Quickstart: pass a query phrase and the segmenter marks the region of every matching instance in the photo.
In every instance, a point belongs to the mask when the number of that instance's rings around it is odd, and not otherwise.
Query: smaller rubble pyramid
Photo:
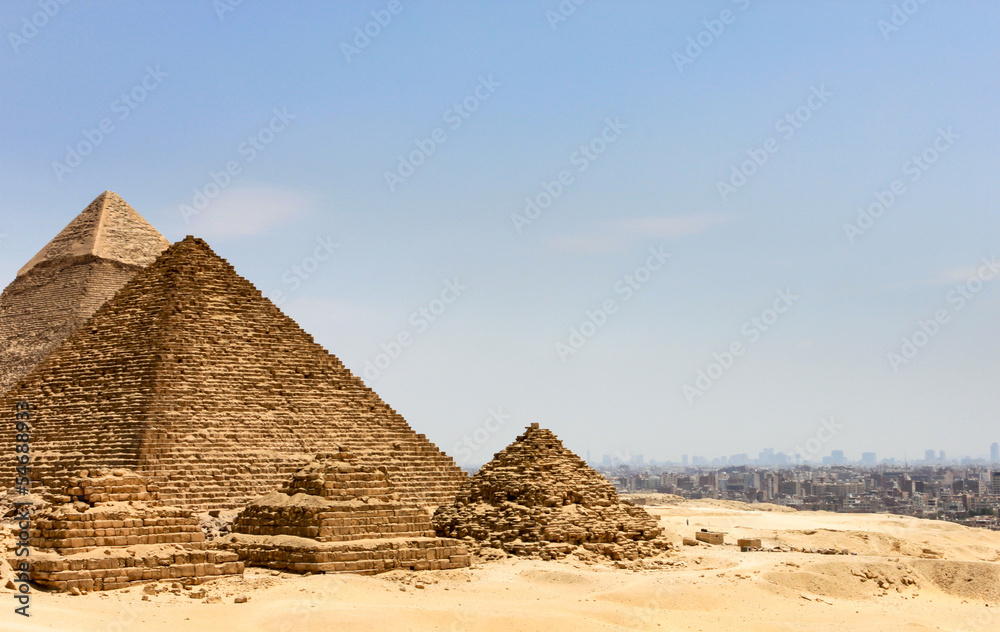
[[[554,559],[573,553],[585,557],[591,554],[618,560],[653,556],[672,546],[660,537],[662,530],[655,519],[640,507],[620,500],[613,485],[564,446],[555,434],[534,423],[510,445],[499,453],[462,487],[454,503],[439,507],[432,518],[439,536],[465,539],[479,549],[490,547],[512,554]]]
[[[64,495],[51,497],[57,502],[33,517],[29,542],[32,552],[31,579],[44,587],[64,591],[86,591],[112,589],[149,581],[168,580],[198,583],[204,580],[243,573],[243,564],[234,552],[208,549],[199,524],[189,511],[162,505],[158,499],[158,490],[145,479],[128,470],[109,470],[83,471],[65,482]],[[9,561],[13,566],[18,560],[12,556]]]
[[[247,564],[298,572],[344,572],[371,574],[397,569],[434,570],[466,567],[471,562],[466,547],[459,541],[435,537],[429,513],[422,509],[402,502],[399,495],[392,492],[387,468],[359,465],[349,451],[337,445],[335,452],[321,454],[291,477],[285,485],[250,504],[235,519],[231,534],[218,541],[217,546],[235,551]]]

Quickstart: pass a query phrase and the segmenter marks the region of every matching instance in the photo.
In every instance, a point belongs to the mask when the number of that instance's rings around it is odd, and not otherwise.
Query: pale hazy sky
[[[659,459],[793,450],[822,435],[822,449],[911,458],[929,448],[981,457],[1000,436],[1000,294],[991,279],[998,256],[1000,5],[985,2],[891,1],[527,2],[273,2],[61,3],[11,0],[0,5],[0,183],[0,277],[4,283],[101,190],[115,190],[174,242],[190,233],[204,238],[267,295],[283,292],[281,307],[358,374],[368,373],[367,382],[421,431],[464,464],[486,461],[532,421],[550,428],[582,455],[619,451]],[[823,417],[834,418],[836,433],[823,430]],[[872,204],[876,217],[857,217]]]

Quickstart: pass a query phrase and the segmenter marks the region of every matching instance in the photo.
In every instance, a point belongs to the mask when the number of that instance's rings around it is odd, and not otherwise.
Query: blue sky
[[[0,182],[0,277],[6,280],[103,189],[115,190],[171,240],[200,235],[359,375],[369,374],[367,382],[421,431],[464,464],[487,461],[531,421],[551,428],[580,454],[639,453],[657,459],[795,450],[823,434],[817,458],[835,449],[903,458],[930,448],[981,457],[1000,436],[1000,339],[995,334],[1000,299],[987,262],[998,256],[998,86],[1000,6],[984,2],[602,2],[274,3],[246,0],[225,12],[209,0],[157,4],[69,1],[45,17],[38,2],[15,0],[0,6]],[[852,239],[844,228],[881,197],[886,208]],[[327,261],[311,261],[319,241],[336,245]],[[835,419],[838,431],[827,440],[822,418]],[[550,205],[528,212],[526,198]],[[76,164],[66,146],[87,152]]]

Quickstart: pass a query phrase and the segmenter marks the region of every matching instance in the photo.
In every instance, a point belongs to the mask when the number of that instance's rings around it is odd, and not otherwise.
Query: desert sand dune
[[[352,630],[537,631],[688,630],[692,631],[835,630],[870,631],[989,630],[1000,621],[1000,534],[946,523],[882,515],[848,515],[819,512],[759,511],[750,504],[741,510],[696,502],[649,508],[669,534],[688,537],[702,528],[727,532],[726,546],[684,546],[658,560],[633,563],[601,564],[509,558],[479,562],[471,569],[418,573],[396,571],[376,576],[334,575],[299,576],[251,568],[243,579],[225,579],[203,585],[212,603],[188,597],[189,591],[160,584],[162,592],[147,596],[141,588],[84,595],[37,593],[32,607],[34,615],[27,625],[17,622],[17,630],[84,630],[137,629],[152,632],[180,630]],[[848,556],[804,552],[740,551],[734,544],[737,537],[761,538],[764,548],[848,549]],[[248,603],[233,603],[239,594],[249,596]],[[14,629],[5,615],[5,629]]]

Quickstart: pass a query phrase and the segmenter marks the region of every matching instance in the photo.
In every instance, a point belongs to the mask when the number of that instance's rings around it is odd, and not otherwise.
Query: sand
[[[764,547],[849,551],[849,556],[801,552],[742,552],[735,546],[685,546],[658,561],[629,565],[547,562],[510,558],[478,563],[470,569],[426,573],[394,572],[372,577],[340,575],[296,576],[251,568],[243,579],[227,579],[196,587],[221,600],[220,604],[187,597],[191,591],[162,592],[142,602],[143,587],[79,596],[35,593],[30,621],[13,614],[13,596],[0,619],[0,630],[54,630],[77,632],[114,630],[171,631],[179,630],[246,631],[314,630],[415,631],[697,630],[701,631],[814,630],[862,631],[911,630],[989,630],[1000,624],[1000,533],[971,529],[948,523],[882,515],[850,515],[821,512],[758,511],[754,506],[706,501],[677,502],[648,508],[677,542],[702,528],[726,532],[727,544],[739,537],[760,538]],[[248,603],[233,603],[237,594],[249,596]]]

